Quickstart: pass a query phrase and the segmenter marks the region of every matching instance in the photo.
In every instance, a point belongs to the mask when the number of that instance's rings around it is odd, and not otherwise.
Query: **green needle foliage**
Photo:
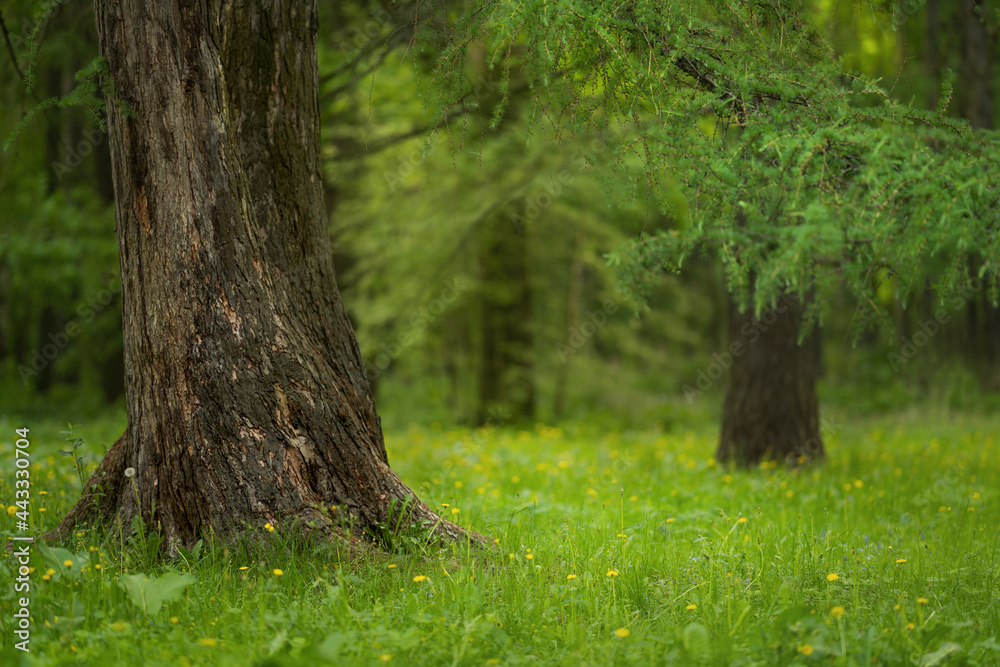
[[[814,19],[811,3],[799,1],[690,1],[496,0],[478,5],[460,20],[461,39],[443,54],[439,67],[444,100],[454,100],[470,86],[462,66],[470,44],[484,42],[492,67],[506,71],[519,62],[536,95],[532,119],[557,129],[619,138],[612,161],[655,194],[664,213],[674,214],[679,204],[660,183],[679,186],[690,225],[631,243],[620,250],[625,264],[679,264],[695,252],[711,247],[726,264],[729,288],[745,306],[752,296],[758,310],[785,292],[818,293],[843,284],[872,317],[881,316],[873,296],[882,280],[893,278],[901,295],[924,287],[932,261],[937,284],[945,294],[985,277],[996,301],[998,232],[998,191],[993,174],[1000,158],[995,134],[974,134],[965,123],[944,116],[953,77],[945,78],[938,110],[929,111],[893,100],[876,79],[846,72]],[[970,268],[968,258],[976,250],[986,259]],[[504,99],[491,111],[495,122],[503,116]],[[872,11],[896,11],[892,3],[883,3]]]

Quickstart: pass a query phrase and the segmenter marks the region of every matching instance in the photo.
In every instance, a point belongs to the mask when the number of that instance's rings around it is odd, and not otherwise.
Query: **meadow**
[[[275,525],[258,539],[228,545],[211,536],[170,563],[158,559],[156,538],[132,541],[79,532],[68,545],[33,548],[31,653],[12,649],[15,565],[8,550],[0,561],[2,664],[265,665],[382,664],[456,665],[703,664],[757,665],[832,664],[988,665],[1000,663],[1000,543],[998,423],[993,418],[912,412],[853,419],[824,414],[828,461],[821,466],[786,470],[770,462],[750,471],[721,469],[712,458],[718,432],[713,420],[657,422],[642,430],[590,423],[476,430],[412,426],[387,433],[390,461],[401,477],[446,516],[494,539],[492,550],[433,542],[423,531],[385,529],[376,547],[349,552],[341,546],[302,538],[301,525]],[[80,494],[81,478],[124,427],[119,417],[106,417],[64,433],[65,424],[31,422],[34,531],[50,530]],[[14,429],[26,424],[0,421],[0,526],[6,538],[16,532],[12,512]]]

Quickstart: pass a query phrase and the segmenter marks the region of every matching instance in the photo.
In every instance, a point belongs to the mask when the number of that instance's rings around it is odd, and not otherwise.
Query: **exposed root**
[[[88,481],[78,502],[64,517],[57,528],[35,538],[47,542],[57,542],[69,535],[79,526],[86,524],[93,525],[108,519],[118,505],[118,501],[124,485],[126,464],[125,458],[126,450],[124,446],[127,430],[116,441],[107,452],[101,462]]]
[[[37,537],[41,542],[61,542],[83,526],[110,526],[120,514],[127,490],[125,472],[127,467],[126,430],[110,448],[86,484],[79,500],[62,520],[57,528]],[[346,527],[351,520],[347,515],[340,517],[346,521],[338,521],[339,511],[332,516],[318,507],[303,507],[285,519],[295,519],[306,538],[313,536],[342,545],[351,556],[363,557],[371,555],[373,547],[378,550],[378,539],[374,534],[352,531]],[[462,527],[438,515],[425,503],[420,500],[386,467],[387,473],[393,476],[397,493],[409,496],[409,511],[399,520],[416,528],[428,529],[432,535],[442,542],[467,543],[481,549],[494,547],[493,542],[489,537]],[[166,539],[164,545],[167,557],[177,556],[178,540]],[[368,526],[369,530],[378,526]]]

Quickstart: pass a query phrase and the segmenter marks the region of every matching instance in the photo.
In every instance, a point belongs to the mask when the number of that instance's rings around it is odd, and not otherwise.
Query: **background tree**
[[[605,5],[568,1],[541,5],[493,1],[470,16],[468,39],[485,34],[497,65],[515,44],[528,43],[525,72],[537,86],[546,85],[555,97],[554,107],[574,109],[559,120],[576,128],[600,129],[613,121],[635,125],[641,141],[618,146],[620,155],[633,150],[642,162],[634,177],[655,183],[667,174],[681,182],[693,220],[689,233],[660,235],[641,240],[628,253],[634,261],[684,260],[696,244],[711,243],[726,264],[729,287],[742,308],[752,305],[756,314],[775,305],[786,294],[826,296],[835,285],[844,284],[860,302],[871,302],[875,270],[889,270],[904,294],[923,284],[922,258],[948,253],[952,258],[939,279],[944,290],[967,284],[973,277],[986,276],[996,285],[996,267],[986,262],[970,269],[963,254],[989,238],[987,258],[997,252],[996,185],[983,176],[997,150],[942,114],[897,103],[872,80],[858,75],[843,76],[828,44],[811,21],[806,3],[767,2],[744,5],[707,2],[700,10],[672,1]],[[740,439],[719,444],[721,458],[753,464],[764,451],[779,456],[809,454],[802,439],[819,442],[811,412],[816,401],[787,399],[776,404],[733,400],[724,421],[740,422],[742,427],[722,430]],[[461,72],[463,42],[445,56],[450,72]],[[820,299],[805,309],[803,336],[819,316]],[[773,425],[801,432],[785,439],[767,431]],[[746,409],[776,410],[765,418]],[[786,419],[789,408],[796,410],[796,419]],[[672,205],[662,198],[664,212]]]

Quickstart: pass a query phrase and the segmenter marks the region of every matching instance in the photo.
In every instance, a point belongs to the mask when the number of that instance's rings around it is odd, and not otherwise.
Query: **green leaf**
[[[80,573],[81,567],[89,562],[89,559],[85,556],[78,555],[66,549],[57,547],[48,547],[39,543],[37,546],[39,551],[43,556],[49,568],[54,570],[58,576],[67,576],[74,577]],[[71,562],[70,566],[66,566],[66,562]]]
[[[962,650],[962,646],[953,642],[944,642],[938,649],[923,656],[918,664],[922,667],[932,667],[943,663],[946,658],[955,653]]]
[[[121,578],[121,584],[124,588],[131,602],[143,610],[146,615],[156,614],[161,608],[164,602],[168,602],[177,598],[187,586],[193,584],[196,580],[193,575],[168,572],[161,576],[151,578],[145,574],[125,575]]]
[[[685,627],[682,634],[683,645],[685,650],[689,657],[701,663],[709,661],[710,655],[710,634],[708,629],[700,623],[692,622]]]

